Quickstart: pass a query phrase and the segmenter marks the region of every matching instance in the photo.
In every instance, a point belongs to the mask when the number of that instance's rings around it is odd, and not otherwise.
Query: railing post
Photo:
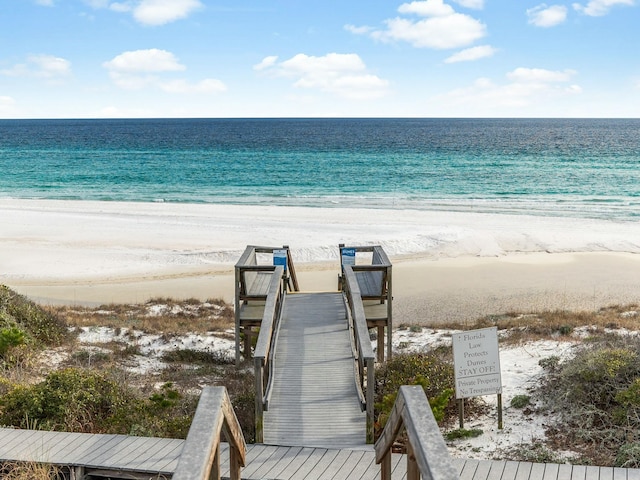
[[[420,474],[413,447],[409,442],[406,447],[407,451],[406,453],[407,467],[407,480],[420,480]]]
[[[264,391],[264,362],[262,358],[254,358],[255,378],[255,439],[256,443],[263,443],[263,425],[264,407],[263,403]]]
[[[375,425],[374,412],[375,386],[375,375],[374,358],[367,358],[366,361],[367,378],[366,399],[366,441],[370,444],[374,443],[374,423]]]

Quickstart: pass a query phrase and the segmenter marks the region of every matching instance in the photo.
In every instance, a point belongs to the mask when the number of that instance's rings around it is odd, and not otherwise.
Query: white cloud
[[[155,26],[161,25],[185,18],[194,11],[202,7],[202,3],[198,0],[142,0],[133,11],[133,15],[136,20],[142,24]]]
[[[111,60],[102,64],[111,72],[131,73],[142,72],[154,72],[181,71],[187,68],[180,63],[172,53],[165,50],[155,49],[128,51],[116,56]]]
[[[508,82],[503,84],[497,84],[486,78],[479,78],[469,87],[454,90],[439,98],[441,100],[454,106],[463,106],[471,110],[480,109],[484,111],[489,111],[501,108],[522,108],[542,104],[547,101],[553,101],[564,96],[578,94],[582,92],[581,86],[574,84],[566,85],[576,73],[571,70],[555,71],[533,68],[518,68],[506,74]]]
[[[454,63],[468,61],[474,61],[479,59],[493,56],[497,50],[495,48],[489,45],[483,45],[469,48],[456,53],[444,60],[445,63]]]
[[[296,79],[293,84],[295,88],[314,89],[333,94],[345,98],[362,100],[381,97],[387,93],[389,82],[374,75],[366,72],[366,66],[360,57],[355,54],[346,54],[330,53],[321,57],[299,54],[278,64],[277,57],[267,57],[258,65],[254,69],[276,76]]]
[[[386,20],[386,29],[371,31],[371,36],[375,39],[387,42],[394,41],[405,41],[416,47],[423,47],[437,49],[445,49],[465,47],[486,35],[486,25],[468,15],[457,13],[450,5],[444,4],[442,0],[424,0],[402,4],[397,10],[403,14],[415,14],[426,18],[418,20],[398,17]]]
[[[484,8],[484,0],[454,0],[455,2],[456,3],[464,7],[472,9],[480,9]]]
[[[49,80],[57,80],[71,75],[71,64],[68,60],[50,55],[31,55],[27,58],[26,63],[18,64],[9,69],[1,70],[0,74],[16,77],[30,77],[43,78]]]
[[[54,1],[52,0],[36,0],[36,2],[34,2],[38,5],[45,6],[54,6]]]
[[[109,9],[116,12],[123,13],[127,13],[131,12],[135,20],[143,25],[156,26],[162,25],[186,18],[192,13],[204,7],[200,0],[125,0],[121,1],[101,0],[84,0],[84,3],[95,9]]]
[[[539,27],[550,27],[558,25],[566,21],[568,9],[564,6],[560,5],[547,6],[546,4],[542,4],[526,11],[527,15],[529,18],[529,23]]]
[[[516,82],[523,83],[548,83],[567,82],[576,72],[572,70],[554,71],[544,69],[530,68],[526,68],[520,67],[507,74],[507,78]]]
[[[609,13],[609,10],[615,6],[620,5],[632,6],[635,5],[635,0],[591,0],[585,5],[578,3],[573,4],[574,9],[589,16],[603,16]]]
[[[357,35],[366,34],[370,33],[373,29],[372,27],[366,26],[362,26],[358,27],[354,25],[348,24],[344,26],[345,30]]]
[[[267,56],[258,64],[254,65],[253,69],[257,71],[260,71],[266,69],[275,65],[278,59],[278,56]]]
[[[398,12],[408,14],[416,14],[422,16],[432,17],[437,16],[447,16],[455,14],[455,10],[450,5],[444,4],[442,0],[421,0],[403,4],[398,8]]]
[[[156,87],[168,93],[184,94],[188,93],[201,94],[220,92],[226,90],[224,83],[216,79],[205,79],[195,83],[191,83],[184,79],[163,80],[162,74],[185,71],[186,67],[180,63],[173,53],[158,49],[149,49],[145,50],[128,51],[116,56],[111,60],[103,63],[103,67],[107,69],[112,80],[118,87],[128,90],[137,90],[149,87]]]

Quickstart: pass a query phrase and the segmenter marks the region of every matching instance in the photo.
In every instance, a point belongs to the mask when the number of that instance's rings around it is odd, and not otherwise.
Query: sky
[[[0,13],[0,118],[72,118],[285,117],[640,117],[640,0],[471,0],[422,0],[407,2],[388,0],[4,0]]]

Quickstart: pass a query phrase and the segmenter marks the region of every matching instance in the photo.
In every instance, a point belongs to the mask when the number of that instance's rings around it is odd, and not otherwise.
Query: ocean
[[[637,221],[640,216],[640,120],[610,119],[133,119],[125,120],[0,120],[0,198],[231,204],[461,211]]]

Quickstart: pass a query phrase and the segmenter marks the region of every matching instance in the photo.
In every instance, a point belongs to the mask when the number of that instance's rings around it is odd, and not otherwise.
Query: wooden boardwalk
[[[175,469],[185,441],[181,440],[124,436],[0,429],[0,460],[23,460],[74,466],[85,466],[86,475],[110,472],[110,478],[121,478],[170,479]],[[369,446],[358,449],[343,449],[273,446],[251,443],[247,448],[247,465],[242,471],[242,478],[248,480],[275,479],[282,480],[374,480],[380,477],[380,466],[375,464],[373,448]],[[454,465],[460,475],[461,480],[640,480],[640,469],[628,469],[604,467],[592,467],[521,462],[453,459]],[[406,480],[406,457],[394,453],[392,461],[392,480]],[[222,477],[229,478],[228,444],[222,443]]]
[[[174,471],[185,440],[124,436],[126,435],[91,434],[11,429],[0,428],[0,461],[19,461],[47,463],[72,467],[84,467],[87,475],[94,471],[125,472],[170,476]]]
[[[361,409],[356,386],[353,355],[344,302],[341,293],[295,293],[286,296],[276,347],[273,389],[268,408],[264,415],[264,444],[312,447],[330,447],[337,448],[363,446],[366,442],[366,414]]]

